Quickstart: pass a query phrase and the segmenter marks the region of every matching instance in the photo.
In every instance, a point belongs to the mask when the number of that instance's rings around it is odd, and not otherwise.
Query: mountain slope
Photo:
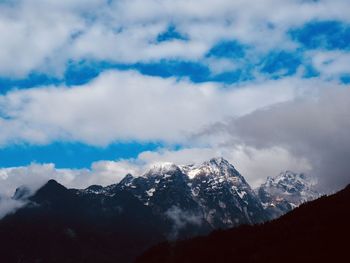
[[[29,203],[23,208],[18,210],[15,214],[9,215],[0,221],[0,248],[1,262],[129,262],[139,253],[151,245],[164,239],[161,221],[154,215],[152,211],[131,194],[126,191],[117,191],[114,196],[98,195],[78,195],[75,190],[70,190],[50,179],[50,181],[30,197]]]
[[[203,209],[204,216],[213,229],[222,228],[226,228],[236,226],[243,224],[247,224],[260,223],[269,219],[263,208],[259,199],[241,174],[226,160],[222,158],[214,158],[197,166],[183,166],[182,168],[190,179],[190,187],[194,198]]]
[[[142,177],[136,177],[128,176],[122,180],[119,184],[115,186],[115,189],[125,190],[131,193],[141,201],[155,213],[161,216],[167,227],[166,231],[167,237],[171,239],[182,238],[209,233],[212,229],[203,218],[201,208],[197,202],[193,199],[190,187],[188,186],[189,182],[188,178],[177,165],[167,163],[158,165],[147,171]]]
[[[350,232],[350,185],[343,190],[331,196],[323,197],[311,202],[303,204],[298,208],[276,220],[261,225],[251,226],[243,226],[233,229],[221,231],[216,231],[206,237],[200,237],[174,243],[164,243],[153,248],[140,257],[136,262],[253,262],[344,262],[349,260],[348,247],[348,240]]]

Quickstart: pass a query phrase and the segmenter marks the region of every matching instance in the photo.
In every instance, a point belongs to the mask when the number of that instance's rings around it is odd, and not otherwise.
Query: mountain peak
[[[313,187],[316,185],[316,181],[313,177],[305,175],[304,173],[297,173],[292,171],[286,170],[274,177],[268,177],[265,183],[263,184],[267,187],[270,187],[279,188],[284,190],[288,192],[293,191],[296,186],[300,192],[302,190],[304,189],[308,189]]]
[[[53,185],[59,185],[59,184],[56,180],[52,179],[51,179],[49,180],[48,180],[46,184],[47,184],[50,185],[48,184]]]
[[[206,161],[202,164],[205,165],[209,166],[224,167],[233,167],[233,165],[225,159],[222,157],[216,157],[211,159],[208,161]]]
[[[38,191],[44,191],[42,190],[49,191],[58,191],[67,190],[67,188],[60,184],[55,180],[53,179],[51,179],[47,181],[47,183],[42,186]]]
[[[155,163],[150,169],[150,170],[145,173],[146,178],[147,177],[149,176],[162,175],[178,171],[180,171],[180,167],[175,164],[170,162],[158,162],[160,163]]]
[[[221,176],[228,177],[236,176],[241,177],[237,170],[234,167],[234,166],[225,159],[221,157],[215,157],[217,158],[213,158],[208,161],[206,161],[199,165],[192,165],[182,166],[181,168],[189,177],[191,179],[199,175]]]
[[[56,181],[52,179],[50,179],[46,184],[39,189],[37,191],[30,199],[38,201],[44,200],[48,199],[47,200],[59,198],[59,196],[66,195],[68,191],[68,189]]]
[[[265,207],[269,209],[278,216],[307,201],[313,200],[319,197],[321,195],[315,190],[316,180],[312,177],[308,176],[302,173],[298,173],[288,170],[281,173],[274,177],[268,177],[265,183],[264,183],[258,188],[257,192],[259,196]]]
[[[119,182],[119,185],[130,186],[132,181],[133,181],[135,177],[129,173]],[[115,185],[111,185],[113,186],[109,186],[113,189],[115,188]]]
[[[216,157],[212,158],[208,161],[206,162],[219,165],[230,165],[230,164],[227,160],[222,157]]]

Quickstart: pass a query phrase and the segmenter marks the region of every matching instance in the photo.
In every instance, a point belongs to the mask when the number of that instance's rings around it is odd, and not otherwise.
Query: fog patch
[[[3,196],[0,196],[0,219],[4,218],[7,215],[13,213],[26,204],[26,201],[20,200],[14,200],[14,199]]]
[[[168,237],[171,241],[177,238],[181,230],[190,225],[195,226],[200,226],[202,223],[202,216],[195,214],[192,212],[185,211],[181,209],[176,206],[173,206],[165,212],[166,217],[170,219],[173,223],[172,228]]]

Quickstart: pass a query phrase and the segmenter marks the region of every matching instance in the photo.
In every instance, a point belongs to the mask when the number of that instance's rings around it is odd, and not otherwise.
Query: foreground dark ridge
[[[350,210],[350,185],[343,190],[331,196],[326,197],[307,203],[278,219],[261,225],[251,226],[244,226],[233,229],[213,232],[210,236],[194,238],[189,240],[170,243],[163,243],[153,248],[140,257],[137,262],[217,262],[333,262],[349,262]]]

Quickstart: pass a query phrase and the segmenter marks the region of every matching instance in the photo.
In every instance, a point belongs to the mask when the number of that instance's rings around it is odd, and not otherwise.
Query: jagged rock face
[[[199,203],[203,210],[205,218],[213,228],[225,228],[245,224],[258,223],[268,219],[266,216],[258,198],[252,190],[250,186],[234,167],[227,161],[221,158],[216,158],[197,166],[188,166],[183,168],[190,178],[191,184],[191,189],[194,199]]]
[[[164,225],[168,226],[167,235],[170,238],[183,238],[201,234],[205,234],[212,230],[204,219],[202,210],[199,204],[193,198],[188,176],[177,166],[172,164],[160,164],[155,166],[147,172],[142,177],[134,177],[130,175],[126,176],[122,181],[111,190],[121,189],[129,191],[157,214],[161,215],[164,221]]]
[[[319,197],[320,195],[315,189],[315,180],[301,173],[295,173],[290,171],[286,171],[281,173],[275,177],[268,177],[265,183],[260,186],[257,190],[257,193],[265,209],[270,213],[271,217],[277,217],[289,211],[303,203],[309,201],[313,200]]]
[[[173,206],[175,206],[183,210],[189,210],[193,211],[198,210],[198,206],[191,196],[191,191],[188,185],[189,181],[187,177],[178,166],[165,164],[167,165],[159,165],[154,167],[141,177],[126,177],[120,183],[117,188],[125,189],[131,192],[141,200],[143,201],[145,205],[154,207],[159,212],[164,212]]]
[[[179,209],[183,212],[199,218],[203,226],[212,229],[233,227],[242,224],[248,224],[262,222],[268,219],[259,199],[245,180],[231,164],[222,158],[216,158],[204,163],[200,165],[195,165],[177,166],[173,164],[162,164],[154,167],[141,177],[133,177],[129,175],[122,180],[115,188],[127,189],[144,202],[144,204],[152,207],[157,211],[167,214],[170,209]]]

